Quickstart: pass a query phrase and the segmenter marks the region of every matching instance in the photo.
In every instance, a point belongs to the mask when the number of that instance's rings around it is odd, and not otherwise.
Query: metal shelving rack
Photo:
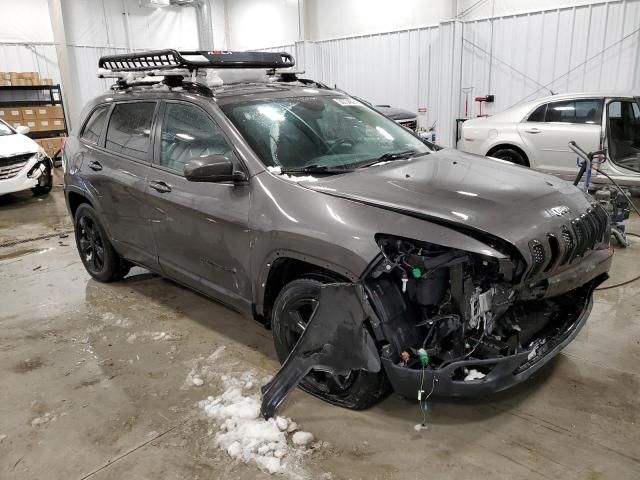
[[[59,84],[53,85],[38,85],[16,86],[0,86],[0,108],[42,106],[46,105],[61,106],[64,113],[64,105]],[[63,129],[29,132],[28,136],[33,139],[41,139],[68,135],[68,129],[66,119],[66,114],[63,115]],[[27,92],[22,98],[14,99],[21,96],[14,93]],[[10,93],[10,99],[7,99],[5,93]],[[29,92],[34,92],[30,96]]]

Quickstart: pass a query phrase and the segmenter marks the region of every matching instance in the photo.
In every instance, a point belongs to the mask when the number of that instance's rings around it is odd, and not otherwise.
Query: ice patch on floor
[[[211,381],[216,375],[219,369],[216,365],[222,358],[226,348],[225,346],[221,346],[207,357],[201,357],[191,362],[191,368],[181,389],[186,389],[194,386],[199,387]]]
[[[314,449],[323,448],[324,442],[315,442],[313,434],[297,430],[297,424],[289,418],[280,416],[266,420],[260,415],[261,401],[256,379],[250,371],[237,377],[223,376],[224,392],[216,397],[212,396],[199,402],[199,406],[216,426],[213,440],[215,445],[234,459],[247,464],[254,464],[263,471],[272,474],[285,474],[291,478],[299,479],[308,478],[301,464],[302,458]]]

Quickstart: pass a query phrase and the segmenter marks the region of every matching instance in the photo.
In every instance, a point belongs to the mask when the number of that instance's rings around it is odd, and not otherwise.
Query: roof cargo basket
[[[141,71],[180,69],[180,68],[192,70],[196,69],[255,68],[276,69],[293,67],[295,63],[293,56],[287,53],[263,52],[248,51],[244,52],[228,51],[185,51],[179,52],[173,49],[151,51],[105,56],[101,57],[99,61],[99,68],[116,72],[132,72]]]

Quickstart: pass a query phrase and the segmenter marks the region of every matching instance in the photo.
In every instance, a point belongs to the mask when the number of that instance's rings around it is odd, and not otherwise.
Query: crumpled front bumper
[[[27,190],[35,187],[38,183],[38,176],[30,176],[29,174],[31,171],[40,161],[35,154],[20,171],[16,176],[8,179],[0,179],[0,195],[12,193]]]
[[[537,355],[532,353],[534,348],[510,356],[481,360],[464,360],[455,362],[440,369],[425,368],[423,380],[423,370],[411,369],[395,364],[388,358],[382,357],[381,362],[395,392],[407,398],[417,398],[417,393],[421,389],[428,393],[433,388],[433,396],[450,397],[473,397],[497,392],[513,386],[526,380],[545,365],[576,337],[585,324],[590,314],[593,303],[593,289],[608,277],[604,275],[592,284],[585,306],[574,322],[561,336],[551,339],[545,351]],[[466,381],[453,379],[454,373],[462,368],[476,368],[483,365],[494,365],[491,370],[484,378]]]

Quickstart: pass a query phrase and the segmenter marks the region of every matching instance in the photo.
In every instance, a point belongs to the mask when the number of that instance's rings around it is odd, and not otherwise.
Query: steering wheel
[[[348,144],[351,149],[358,142],[352,138],[343,137],[335,141],[333,145],[328,149],[327,153],[329,154],[333,153],[336,148],[340,146]]]

